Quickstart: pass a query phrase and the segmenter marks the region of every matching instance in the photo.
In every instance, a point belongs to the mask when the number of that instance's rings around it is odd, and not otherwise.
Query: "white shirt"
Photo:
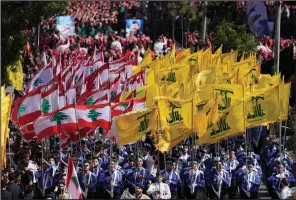
[[[164,183],[154,183],[150,185],[147,191],[148,196],[149,195],[152,195],[153,199],[171,199],[171,194],[170,189],[168,184]],[[157,193],[159,190],[160,194]]]
[[[35,177],[36,172],[37,172],[39,167],[38,167],[37,163],[32,161],[33,160],[29,160],[29,164],[28,167],[31,172],[32,170],[33,176],[33,183],[36,183],[37,181]]]
[[[286,199],[288,197],[292,196],[292,192],[291,188],[287,187],[289,186],[284,186],[286,187],[282,188],[280,196],[280,199]]]

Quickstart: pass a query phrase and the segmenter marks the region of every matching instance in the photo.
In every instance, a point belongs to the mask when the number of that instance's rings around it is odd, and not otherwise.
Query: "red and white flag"
[[[69,154],[68,162],[68,166],[66,180],[66,187],[68,192],[71,196],[71,199],[79,199],[79,200],[83,199],[82,192],[81,188],[80,187],[77,175],[74,164],[70,155]]]
[[[59,91],[58,84],[57,84],[45,92],[42,93],[41,98],[41,108],[42,114],[45,114],[53,112],[59,109]]]
[[[40,86],[42,86],[48,84],[53,78],[53,71],[51,61],[46,67],[41,69],[33,78],[29,84],[27,90],[27,92],[31,92],[32,91]]]
[[[34,121],[41,115],[41,108],[40,104],[41,100],[41,88],[38,89],[33,91],[22,97],[22,99],[18,106],[18,108],[15,108],[17,112],[17,113],[14,112],[13,114],[17,114],[16,118],[18,119],[18,122],[21,126]]]
[[[141,99],[133,99],[133,109],[132,109],[133,111],[143,109],[147,108],[146,107],[146,97],[145,97]]]
[[[95,105],[91,106],[80,105],[76,106],[76,114],[79,127],[84,127],[95,128],[99,126],[105,129],[105,130],[109,130],[111,125],[110,106],[109,104],[103,104],[99,105]]]
[[[52,136],[56,134],[64,133],[69,132],[73,132],[77,131],[77,122],[75,113],[75,109],[74,105],[68,105],[63,108],[56,111],[52,113],[48,113],[39,117],[35,122],[34,127],[35,132],[39,141],[41,141],[43,138]]]
[[[112,105],[112,117],[116,116],[120,116],[120,115],[124,114],[133,110],[133,103],[132,98],[131,100],[123,101],[116,104]]]

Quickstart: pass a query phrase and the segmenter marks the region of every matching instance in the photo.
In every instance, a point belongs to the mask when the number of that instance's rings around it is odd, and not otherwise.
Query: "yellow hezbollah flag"
[[[220,65],[221,63],[222,50],[222,46],[220,46],[212,56],[211,67],[216,67]]]
[[[280,99],[280,120],[287,120],[288,116],[289,102],[291,87],[291,82],[288,83],[279,85]]]
[[[151,108],[155,107],[154,98],[155,97],[160,96],[159,90],[159,86],[158,84],[154,84],[149,86],[146,88],[146,106],[147,108]]]
[[[251,60],[242,60],[244,61],[237,62],[233,64],[231,64],[229,71],[230,73],[234,71],[235,69],[243,67],[243,68],[247,67],[251,67],[253,64]]]
[[[22,65],[20,59],[13,65],[9,65],[7,69],[8,77],[9,80],[14,88],[15,89],[19,91],[23,90],[23,72]]]
[[[200,70],[203,71],[201,70],[205,70],[209,68],[210,68],[211,64],[212,53],[212,49],[210,48],[206,49],[203,53],[202,60],[202,64]]]
[[[182,80],[187,79],[188,79],[189,73],[189,66],[178,66],[180,67],[168,68],[157,71],[155,76],[156,80],[154,81],[160,82],[167,83],[167,84],[180,83],[181,77],[181,73],[185,73],[182,76]],[[187,72],[186,70],[187,68]]]
[[[161,59],[161,69],[165,68],[169,68],[175,64],[176,63],[175,54],[175,45],[174,45],[171,51]]]
[[[200,60],[202,59],[198,57],[198,53],[200,52],[196,52],[196,53],[188,55],[187,57],[182,60],[178,62],[178,64],[185,65],[189,65],[190,67],[190,74],[196,74],[199,70],[199,58]]]
[[[281,80],[280,74],[277,74],[271,77],[271,75],[267,74],[261,74],[259,77],[259,81],[257,87],[257,89],[262,89],[266,88],[267,89],[269,88],[280,84],[280,80]]]
[[[155,82],[155,70],[147,70],[147,67],[146,70],[146,85],[153,85]]]
[[[210,99],[207,104],[203,107],[201,111],[199,111],[195,117],[193,122],[193,126],[196,131],[199,135],[203,135],[207,131],[207,127],[211,125],[212,124],[216,123],[216,122],[218,119],[218,103],[216,100]]]
[[[226,110],[224,110],[222,114],[216,122],[217,123],[208,123],[206,132],[203,134],[199,134],[198,132],[199,139],[197,140],[197,144],[200,145],[213,143],[217,141],[222,140],[226,138],[231,137],[240,133],[243,133],[245,130],[244,122],[243,107],[243,103],[242,101],[234,103],[231,107]]]
[[[121,116],[115,117],[114,118],[116,126],[117,131],[118,141],[121,146],[127,144],[131,143],[136,142],[142,138],[146,133],[155,129],[156,129],[157,119],[157,115],[158,113],[156,108],[152,108],[154,109],[143,109],[127,113],[127,114]]]
[[[149,47],[147,47],[149,48],[145,51],[143,59],[141,63],[142,65],[146,65],[152,62],[152,60],[151,51]]]
[[[5,167],[6,165],[6,144],[9,133],[9,129],[8,127],[10,114],[12,101],[12,95],[10,94],[3,98],[1,98],[1,150],[2,162]]]
[[[245,90],[249,90],[247,89],[254,87],[257,83],[258,85],[258,81],[260,74],[260,64],[256,64],[252,66],[243,66],[239,67],[238,72],[238,84],[241,84],[245,86]]]
[[[216,71],[215,67],[211,67],[213,68],[210,68],[206,70],[201,71],[198,75],[196,79],[195,86],[197,87],[207,84],[214,84],[215,82],[216,75]]]
[[[245,105],[244,111],[245,115],[246,127],[252,127],[267,123],[271,123],[277,121],[279,118],[279,86],[276,86],[272,88],[271,89],[262,91],[262,90],[257,91],[253,92],[250,96],[247,97],[244,103]]]
[[[133,70],[132,75],[134,75],[138,73],[144,69],[144,68],[146,69],[146,73],[149,72],[154,69],[159,68],[160,68],[160,63],[160,59],[156,59],[155,61],[148,63],[142,63],[133,67]],[[158,65],[159,67],[157,67]]]
[[[175,99],[164,97],[156,97],[158,104],[160,115],[161,128],[165,130],[169,131],[170,135],[167,139],[169,141],[173,140],[179,137],[188,136],[192,134],[192,101],[187,101]]]
[[[191,54],[191,52],[190,48],[188,48],[184,50],[177,54],[175,59],[176,61],[177,64],[178,62],[183,60],[185,58]]]
[[[234,103],[243,99],[243,89],[241,85],[231,84],[208,84],[202,87],[201,87],[196,91],[196,95],[194,100],[194,104],[196,108],[201,107],[199,106],[204,104],[203,103],[208,101],[212,98],[217,98],[219,112],[221,112],[227,109]]]
[[[234,50],[236,51],[231,52],[231,62],[232,64],[237,62],[237,60],[238,50]]]
[[[1,99],[3,99],[6,95],[5,89],[5,85],[4,84],[1,88]]]

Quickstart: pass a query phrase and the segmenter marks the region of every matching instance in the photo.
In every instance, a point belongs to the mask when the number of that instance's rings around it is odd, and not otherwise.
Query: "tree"
[[[87,117],[91,119],[93,123],[94,122],[97,120],[98,116],[99,117],[103,114],[99,112],[98,113],[95,109],[91,109],[93,110],[90,110]]]
[[[50,121],[56,121],[57,125],[61,125],[63,120],[67,119],[68,117],[65,113],[61,112],[56,112],[58,113],[55,113],[53,117],[50,118]]]
[[[18,117],[20,117],[22,113],[26,110],[26,106],[22,104],[21,105],[19,108],[18,113]]]
[[[217,27],[216,30],[216,36],[214,39],[214,45],[218,46],[223,45],[223,53],[232,51],[231,50],[231,49],[236,50],[237,48],[238,52],[238,57],[242,56],[243,52],[247,55],[248,55],[255,50],[258,43],[258,40],[251,34],[247,32],[247,29],[245,25],[241,25],[237,26],[234,23],[223,20]]]
[[[27,29],[31,30],[33,26],[36,26],[40,23],[42,19],[47,19],[52,16],[59,14],[63,14],[66,9],[67,3],[66,1],[15,1],[17,2],[9,1],[5,2],[1,2],[2,9],[1,10],[1,29],[1,44],[2,48],[1,55],[1,72],[2,83],[8,83],[7,75],[6,70],[7,66],[12,64],[20,58],[23,52],[22,51],[29,34],[26,30]]]

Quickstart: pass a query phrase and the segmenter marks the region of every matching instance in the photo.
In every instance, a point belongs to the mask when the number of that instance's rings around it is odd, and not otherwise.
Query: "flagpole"
[[[196,140],[196,135],[194,134],[193,123],[193,117],[194,119],[193,114],[193,107],[194,109],[193,104],[193,98],[191,101],[191,107],[192,113],[191,118],[192,116],[191,121],[192,119],[191,124],[191,129],[193,136],[192,135],[193,139],[193,143],[192,141],[193,146],[192,150],[195,152],[193,152],[192,161],[194,161],[194,159],[193,157],[196,157],[196,150],[194,149]]]
[[[43,139],[41,140],[42,154],[41,168],[42,170],[42,194],[43,196],[45,192],[44,179],[44,169],[43,165],[44,155],[44,151],[43,147],[44,149],[44,144]]]

